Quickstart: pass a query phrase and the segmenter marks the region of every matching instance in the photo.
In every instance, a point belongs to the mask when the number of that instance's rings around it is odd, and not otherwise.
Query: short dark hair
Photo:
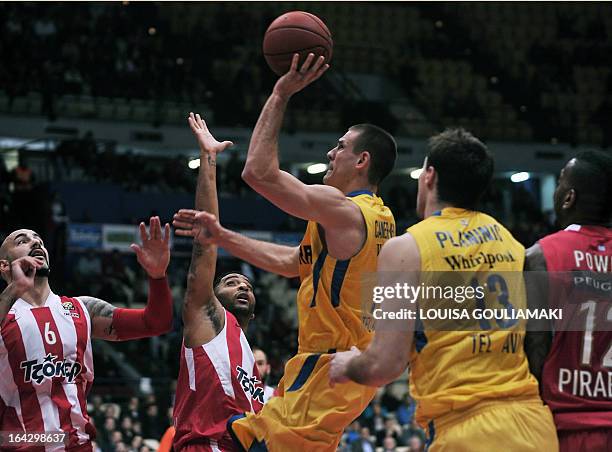
[[[437,183],[438,199],[457,207],[468,209],[475,209],[482,196],[488,188],[492,178],[494,169],[494,160],[487,148],[478,138],[462,128],[451,128],[430,138],[428,144],[427,165],[434,167],[438,176]]]
[[[600,151],[589,150],[581,152],[575,157],[576,161],[567,175],[569,185],[576,190],[576,201],[577,209],[584,214],[601,221],[606,222],[612,218],[612,156]]]
[[[397,145],[395,140],[392,135],[383,129],[372,124],[365,123],[352,126],[348,129],[359,133],[355,140],[352,151],[356,154],[363,151],[367,151],[370,153],[371,161],[368,173],[368,182],[373,185],[379,185],[384,178],[389,175],[393,168],[397,157]]]

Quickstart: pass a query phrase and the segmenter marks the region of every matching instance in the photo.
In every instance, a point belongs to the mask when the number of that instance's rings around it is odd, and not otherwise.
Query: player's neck
[[[426,206],[424,214],[424,218],[427,218],[447,207],[454,207],[450,205],[450,204],[438,201],[433,201],[429,203]]]
[[[35,278],[34,287],[22,295],[21,298],[31,305],[38,307],[43,305],[47,299],[51,291],[48,282],[48,278]]]
[[[580,215],[571,215],[564,219],[561,223],[561,229],[564,229],[570,225],[575,224],[583,226],[591,226],[612,227],[612,223],[609,221],[602,221],[601,219],[587,215],[582,214]]]
[[[358,191],[369,191],[376,194],[378,187],[374,185],[369,184],[365,182],[358,179],[348,183],[345,187],[342,188],[342,192],[346,195]]]
[[[248,327],[248,326],[250,319],[247,319],[237,318],[238,323],[243,332],[246,334]]]

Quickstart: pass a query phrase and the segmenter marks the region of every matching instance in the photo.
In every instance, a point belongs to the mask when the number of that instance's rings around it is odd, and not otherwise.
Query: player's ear
[[[427,166],[425,170],[424,182],[429,189],[432,189],[435,185],[437,178],[437,173],[434,167],[432,166]]]
[[[10,264],[8,260],[3,259],[1,260],[0,261],[0,273],[2,276],[2,278],[6,280],[5,275],[6,273],[7,277],[10,273]]]
[[[369,152],[368,151],[364,151],[359,154],[359,158],[357,162],[357,168],[361,168],[365,165],[370,162],[371,157]]]
[[[566,192],[565,196],[563,200],[562,207],[566,209],[571,209],[569,208],[575,207],[574,206],[576,202],[576,193],[574,189],[572,188]]]

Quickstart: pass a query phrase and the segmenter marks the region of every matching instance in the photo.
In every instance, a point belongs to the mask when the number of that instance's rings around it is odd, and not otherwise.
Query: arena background
[[[279,14],[292,10],[307,10],[324,19],[334,35],[334,55],[327,75],[291,100],[281,140],[281,165],[309,183],[321,182],[322,172],[311,174],[350,124],[370,121],[391,131],[399,141],[399,162],[393,174],[382,186],[382,196],[395,213],[399,232],[415,222],[416,170],[421,166],[428,136],[449,126],[463,126],[485,141],[496,156],[496,176],[482,208],[498,217],[527,246],[553,229],[552,198],[557,174],[565,162],[580,149],[608,149],[612,136],[612,7],[605,3],[391,3],[282,2],[266,3],[4,3],[0,4],[0,239],[18,226],[41,231],[51,255],[53,290],[64,295],[94,295],[118,305],[142,306],[146,300],[146,280],[129,249],[138,223],[156,213],[166,222],[178,208],[192,206],[197,172],[193,159],[199,152],[185,120],[189,110],[202,114],[217,138],[234,140],[236,148],[219,158],[218,172],[221,219],[225,226],[280,243],[298,243],[305,223],[286,216],[247,187],[240,178],[251,130],[276,78],[264,62],[260,46],[267,25]],[[175,330],[163,337],[126,343],[94,342],[96,381],[89,399],[101,451],[150,450],[169,425],[181,338],[180,313],[191,242],[175,238],[169,275],[175,303]],[[256,317],[247,334],[252,345],[265,349],[272,367],[269,384],[279,381],[285,360],[296,351],[296,310],[294,304],[297,284],[260,271],[221,253],[218,270],[238,269],[255,279],[257,299]],[[347,451],[362,450],[355,438],[370,435],[372,443],[393,450],[422,450],[423,432],[412,422],[413,407],[404,378],[384,389],[344,437],[341,448]],[[15,184],[15,167],[31,168],[31,183]]]

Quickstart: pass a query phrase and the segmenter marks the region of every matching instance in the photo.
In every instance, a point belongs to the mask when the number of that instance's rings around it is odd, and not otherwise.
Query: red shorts
[[[595,430],[558,431],[560,452],[605,452],[612,451],[612,430],[608,429],[599,429]]]

